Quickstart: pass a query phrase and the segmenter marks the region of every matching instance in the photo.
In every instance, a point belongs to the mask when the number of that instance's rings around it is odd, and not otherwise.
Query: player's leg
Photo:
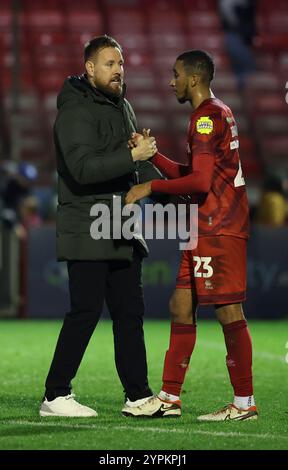
[[[224,335],[227,352],[226,361],[227,367],[234,392],[234,399],[233,403],[237,408],[246,409],[255,406],[253,392],[252,369],[252,343],[246,319],[245,320],[241,302],[236,304],[216,305],[216,315],[219,321],[222,326]]]
[[[196,315],[197,303],[192,301],[192,289],[178,288],[174,292],[169,303],[170,309],[171,321],[170,338],[169,347],[166,353],[165,357],[163,373],[163,383],[161,391],[159,395],[162,398],[170,401],[179,399],[184,381],[196,340]]]
[[[227,237],[216,237],[206,241],[210,246],[212,274],[210,278],[211,289],[210,302],[214,300],[216,315],[222,326],[227,350],[227,366],[234,391],[234,403],[218,411],[197,417],[202,421],[222,421],[228,419],[240,420],[257,418],[257,412],[254,402],[252,380],[252,348],[251,339],[242,308],[242,303],[246,295],[246,241],[242,239]]]

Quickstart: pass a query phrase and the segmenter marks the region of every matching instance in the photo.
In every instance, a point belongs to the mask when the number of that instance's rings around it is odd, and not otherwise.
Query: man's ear
[[[85,68],[88,76],[93,77],[94,75],[94,63],[92,61],[88,60],[85,63]]]
[[[190,75],[188,79],[189,83],[190,88],[191,87],[195,87],[198,84],[199,80],[199,76],[197,75]]]

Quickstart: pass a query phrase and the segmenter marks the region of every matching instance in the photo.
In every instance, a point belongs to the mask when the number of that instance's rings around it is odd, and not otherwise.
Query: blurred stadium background
[[[179,105],[169,88],[172,66],[178,54],[190,48],[205,49],[214,56],[217,68],[213,88],[214,93],[232,108],[237,120],[240,134],[240,154],[247,185],[251,211],[252,233],[249,248],[247,314],[255,318],[278,318],[287,316],[288,260],[287,242],[288,238],[287,211],[288,177],[288,0],[278,0],[276,9],[270,0],[247,1],[235,0],[81,0],[1,0],[0,5],[0,233],[0,318],[62,318],[68,307],[67,276],[65,264],[57,264],[55,257],[56,172],[52,136],[52,127],[56,112],[56,97],[66,76],[83,73],[82,53],[85,42],[96,35],[109,34],[119,41],[124,50],[127,93],[137,115],[139,127],[151,128],[161,152],[174,159],[185,161],[186,128],[190,110],[189,105]],[[151,256],[144,265],[144,281],[148,317],[167,318],[168,298],[173,289],[179,255],[176,241],[150,241]],[[211,314],[204,309],[203,316]]]

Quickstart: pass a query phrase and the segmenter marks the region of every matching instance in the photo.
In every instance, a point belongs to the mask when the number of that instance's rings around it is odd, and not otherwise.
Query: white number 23
[[[197,263],[196,264],[194,268],[194,276],[197,277],[209,278],[212,277],[213,273],[213,269],[210,265],[211,259],[213,258],[209,257],[203,257],[193,256],[193,260]],[[201,271],[198,270],[201,268]]]

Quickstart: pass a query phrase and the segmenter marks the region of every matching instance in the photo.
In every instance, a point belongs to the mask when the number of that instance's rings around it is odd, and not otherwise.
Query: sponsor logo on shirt
[[[213,130],[213,121],[208,117],[210,116],[203,116],[199,118],[196,123],[196,130],[201,134],[210,134]]]
[[[205,280],[205,289],[210,289],[210,290],[212,289],[213,291],[213,286],[211,281],[207,280]]]

